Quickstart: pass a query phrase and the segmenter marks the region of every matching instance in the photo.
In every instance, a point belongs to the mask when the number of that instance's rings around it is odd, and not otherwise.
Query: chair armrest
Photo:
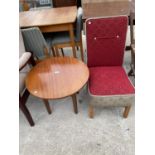
[[[19,59],[19,69],[20,71],[23,67],[24,69],[24,67],[28,62],[30,59],[32,54],[30,52],[27,52],[23,53],[23,54]]]

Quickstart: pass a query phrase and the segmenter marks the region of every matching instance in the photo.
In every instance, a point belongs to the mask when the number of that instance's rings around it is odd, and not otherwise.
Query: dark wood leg
[[[134,76],[133,70],[131,68],[128,74],[128,76]]]
[[[69,32],[70,36],[71,44],[73,52],[73,57],[76,58],[77,58],[76,54],[75,45],[74,36],[74,32],[73,23],[72,25],[71,23]]]
[[[62,47],[61,50],[63,56],[64,58],[64,52]]]
[[[131,68],[129,72],[128,71],[128,76],[134,76],[135,78],[135,70],[133,65],[131,63],[130,67],[131,65]]]
[[[73,104],[74,112],[77,114],[78,113],[77,102],[76,94],[73,94],[72,97]]]
[[[49,104],[48,100],[44,100],[46,99],[43,100],[48,113],[51,114],[52,112],[52,111]]]
[[[25,104],[22,104],[19,100],[19,106],[22,111],[27,119],[30,125],[30,126],[34,126],[35,124],[30,113]]]
[[[89,112],[89,117],[92,118],[94,118],[94,107],[91,105],[89,105],[89,110],[88,114]]]
[[[125,118],[127,118],[130,110],[131,106],[126,106],[124,111],[123,116]]]
[[[55,46],[56,57],[57,57],[61,56],[59,55],[59,51],[57,46]]]
[[[35,66],[36,64],[36,63],[33,57],[33,52],[28,62],[30,65]]]
[[[127,51],[132,49],[131,48],[130,46],[126,46],[125,50]]]

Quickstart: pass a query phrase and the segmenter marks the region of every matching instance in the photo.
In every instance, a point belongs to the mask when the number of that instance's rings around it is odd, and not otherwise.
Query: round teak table
[[[37,64],[28,74],[26,78],[26,87],[31,94],[42,99],[43,99],[44,102],[46,107],[49,114],[51,113],[51,110],[48,101],[50,99],[58,99],[63,98],[69,96],[71,96],[73,101],[74,113],[78,113],[77,103],[76,94],[86,83],[89,77],[89,71],[87,66],[81,61],[77,59],[70,57],[52,57],[44,60]]]

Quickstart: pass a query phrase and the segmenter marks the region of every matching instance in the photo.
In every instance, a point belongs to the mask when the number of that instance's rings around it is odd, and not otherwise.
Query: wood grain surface
[[[113,16],[124,15],[129,15],[130,13],[130,2],[128,1],[112,1],[108,2],[109,1],[105,2],[96,2],[84,3],[82,4],[83,10],[83,19],[85,19],[95,17]]]
[[[38,26],[38,27],[42,26],[55,25],[59,24],[74,23],[76,19],[77,11],[77,7],[75,6],[71,6],[69,7],[63,7],[57,8],[45,9],[32,11],[28,11],[20,12],[19,15],[19,19],[20,27],[29,27]]]
[[[80,90],[85,84],[87,82],[89,75],[89,71],[86,65],[81,61],[77,59],[70,57],[52,57],[44,60],[35,66],[28,74],[26,80],[26,86],[30,93],[35,96],[44,99],[56,99],[65,97],[70,96],[74,94]]]

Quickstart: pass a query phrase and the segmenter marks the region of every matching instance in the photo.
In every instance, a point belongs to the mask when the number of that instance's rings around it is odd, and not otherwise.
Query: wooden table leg
[[[52,111],[49,104],[48,100],[43,99],[45,106],[49,114],[53,113],[52,112]]]
[[[23,104],[19,101],[20,108],[24,114],[28,121],[31,126],[34,126],[35,124],[30,113],[25,104]]]
[[[59,56],[59,51],[57,46],[55,46],[56,56],[59,57],[60,55]]]
[[[73,24],[70,25],[70,30],[69,30],[71,42],[72,46],[71,44],[73,52],[73,55],[76,59],[76,52],[75,47],[74,34]]]
[[[52,53],[54,57],[56,56],[54,47],[51,47]]]
[[[73,104],[74,112],[77,114],[78,113],[77,102],[76,94],[73,94],[72,97]]]

